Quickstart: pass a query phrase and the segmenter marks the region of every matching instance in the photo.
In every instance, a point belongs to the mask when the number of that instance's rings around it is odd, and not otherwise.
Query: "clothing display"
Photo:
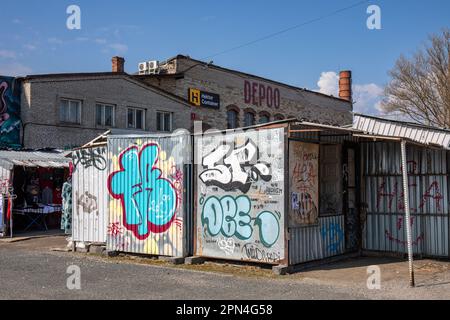
[[[70,177],[63,185],[62,192],[62,206],[61,225],[61,229],[65,231],[66,235],[71,233],[72,211],[72,182]]]

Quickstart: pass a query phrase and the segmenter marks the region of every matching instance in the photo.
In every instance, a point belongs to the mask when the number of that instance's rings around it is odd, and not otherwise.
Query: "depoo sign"
[[[193,88],[189,88],[188,92],[189,102],[195,106],[211,108],[218,109],[220,108],[220,96],[217,94],[202,91],[198,89]]]

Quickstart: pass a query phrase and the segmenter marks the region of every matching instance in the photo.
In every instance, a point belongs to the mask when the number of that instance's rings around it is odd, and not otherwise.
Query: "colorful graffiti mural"
[[[120,170],[112,173],[108,180],[108,186],[110,194],[115,198],[120,200],[124,213],[123,221],[125,228],[131,231],[139,239],[146,239],[152,233],[160,233],[166,231],[170,226],[175,216],[176,207],[178,203],[176,190],[172,183],[169,179],[162,177],[161,170],[156,167],[159,154],[159,146],[156,144],[149,144],[144,146],[140,149],[134,146],[130,147],[120,154],[119,159]]]
[[[15,148],[20,148],[20,130],[21,126],[20,113],[21,86],[19,81],[16,78],[0,76],[0,147]]]
[[[178,162],[177,155],[175,148],[189,149],[190,144],[187,136],[180,137],[152,138],[117,138],[108,140],[108,158],[110,162],[109,176],[107,184],[111,199],[109,209],[109,221],[107,235],[107,248],[112,250],[148,254],[174,256],[183,256],[186,252],[184,229],[184,205],[183,198],[185,173],[183,162]]]
[[[197,233],[196,254],[211,257],[272,263],[277,263],[284,258],[284,157],[283,128],[235,133],[228,133],[224,143],[209,137],[196,137],[202,147],[197,150],[199,154],[197,194]]]

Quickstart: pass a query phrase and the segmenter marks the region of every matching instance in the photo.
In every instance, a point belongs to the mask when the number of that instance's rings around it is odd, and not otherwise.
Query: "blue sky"
[[[356,4],[359,0],[245,1],[229,0],[163,1],[51,0],[33,1],[15,0],[2,3],[0,14],[3,38],[0,45],[0,75],[18,75],[63,72],[79,72],[110,71],[112,55],[120,55],[126,57],[126,71],[130,73],[137,71],[138,62],[152,59],[163,60],[179,53],[200,59],[298,24],[321,17],[335,11]],[[410,54],[426,40],[428,34],[438,32],[444,27],[450,27],[450,0],[375,0],[246,47],[209,59],[218,65],[247,72],[302,87],[331,93],[335,92],[336,74],[339,70],[348,69],[353,71],[355,88],[356,110],[371,113],[378,113],[375,107],[384,84],[388,82],[388,73],[401,53]],[[366,10],[371,3],[381,7],[382,30],[369,30],[366,26],[367,15]],[[73,3],[81,8],[81,30],[70,30],[66,28],[67,13],[66,8]]]

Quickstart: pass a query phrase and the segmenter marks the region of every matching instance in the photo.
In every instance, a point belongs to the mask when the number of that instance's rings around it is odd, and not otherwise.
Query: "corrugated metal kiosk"
[[[407,253],[403,226],[404,214],[401,207],[400,138],[369,134],[357,129],[336,127],[292,120],[251,127],[236,132],[226,131],[194,136],[196,172],[194,252],[197,256],[273,264],[293,265],[345,254],[358,254],[364,249]],[[448,215],[447,160],[446,151],[414,146],[411,139],[401,138],[408,141],[408,157],[411,206],[414,213],[411,223],[415,225],[413,235],[416,252],[431,256],[448,257],[449,228]]]
[[[108,250],[135,253],[179,257],[184,257],[192,252],[191,244],[192,220],[190,187],[192,165],[191,138],[189,132],[169,135],[146,135],[108,136],[108,148],[109,174],[107,185],[110,197],[106,244]]]
[[[109,199],[107,187],[108,170],[107,161],[107,147],[106,138],[102,141],[96,141],[72,152],[73,173],[72,174],[72,240],[76,243],[89,243],[106,244],[106,239],[108,212],[108,205]]]

